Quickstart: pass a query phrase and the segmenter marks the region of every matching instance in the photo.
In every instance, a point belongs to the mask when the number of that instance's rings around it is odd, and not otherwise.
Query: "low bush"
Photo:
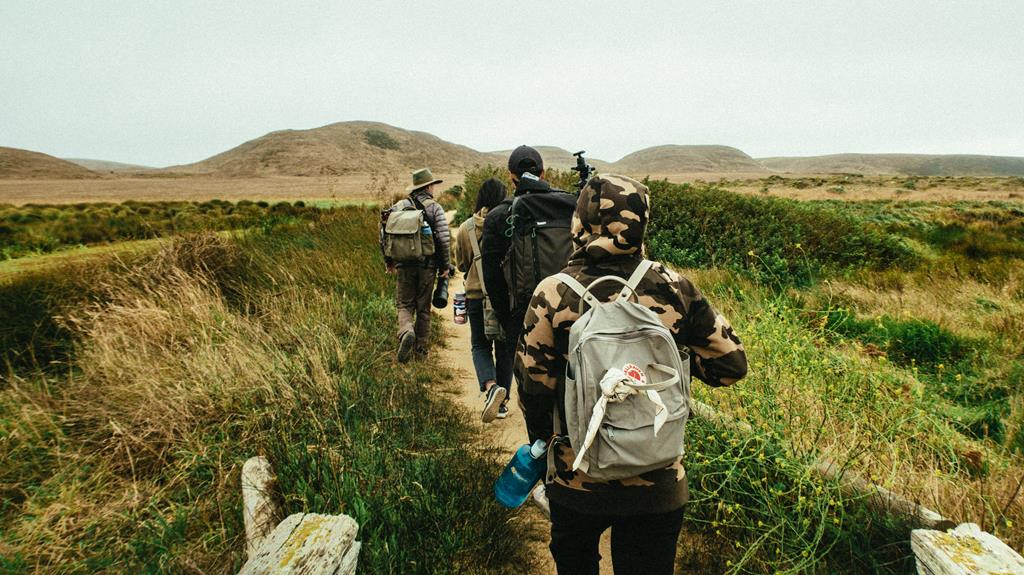
[[[824,274],[862,267],[912,266],[917,262],[917,255],[905,241],[876,227],[829,210],[786,199],[743,195],[712,187],[697,187],[686,184],[671,184],[665,181],[644,181],[651,189],[652,218],[647,242],[653,257],[684,267],[724,267],[748,274],[760,281],[777,286],[806,283]]]
[[[313,219],[325,210],[299,202],[292,204],[281,202],[271,205],[266,202],[233,204],[218,199],[205,202],[127,202],[123,204],[96,203],[65,206],[24,205],[20,207],[0,206],[0,259],[10,259],[34,253],[48,253],[62,247],[169,236],[174,234],[258,227],[264,229],[292,221]]]

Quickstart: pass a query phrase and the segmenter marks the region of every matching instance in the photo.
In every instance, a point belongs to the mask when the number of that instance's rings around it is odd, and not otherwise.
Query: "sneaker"
[[[415,334],[409,330],[401,336],[397,353],[397,362],[404,363],[408,361],[411,353],[412,353],[415,341]]]
[[[500,410],[506,397],[507,392],[504,388],[498,385],[493,385],[487,393],[484,407],[481,414],[481,420],[485,423],[489,423],[497,417]]]
[[[504,419],[508,417],[509,411],[506,405],[502,404],[499,409],[496,415],[496,419]]]

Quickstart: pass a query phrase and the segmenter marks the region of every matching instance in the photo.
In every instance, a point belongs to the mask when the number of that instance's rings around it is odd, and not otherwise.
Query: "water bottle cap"
[[[544,440],[538,439],[533,444],[530,449],[530,454],[533,459],[538,459],[543,456],[546,450],[547,446],[546,442]]]

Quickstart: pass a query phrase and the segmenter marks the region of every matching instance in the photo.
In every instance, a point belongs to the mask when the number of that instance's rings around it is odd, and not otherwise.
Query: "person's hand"
[[[443,271],[439,273],[438,277],[441,278],[448,278],[450,274],[450,269],[447,268],[443,270]]]
[[[396,264],[392,263],[388,263],[387,265],[386,263],[386,271],[388,274],[392,274],[396,273],[397,268]]]

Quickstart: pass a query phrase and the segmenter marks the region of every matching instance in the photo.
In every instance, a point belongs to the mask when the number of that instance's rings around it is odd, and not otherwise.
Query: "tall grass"
[[[744,273],[762,282],[781,286],[797,284],[805,285],[831,273],[862,267],[910,266],[917,262],[917,254],[903,239],[862,221],[825,209],[790,200],[743,195],[716,188],[646,180],[651,191],[652,217],[648,243],[653,257],[684,267],[723,267]]]
[[[750,376],[735,387],[717,390],[694,385],[697,398],[752,425],[752,431],[744,434],[718,422],[696,419],[688,427],[687,469],[691,485],[690,524],[703,540],[695,549],[716,559],[699,564],[732,573],[848,573],[871,572],[902,573],[912,569],[908,521],[873,509],[864,497],[844,491],[835,480],[823,480],[812,469],[821,459],[919,502],[957,521],[974,521],[1019,548],[1024,542],[1019,526],[1024,517],[1024,506],[1014,491],[1024,473],[1024,461],[988,440],[966,435],[941,413],[956,404],[936,393],[911,370],[880,357],[863,354],[851,342],[836,338],[823,322],[808,324],[806,310],[788,298],[731,272],[690,270],[688,274],[730,318],[745,343],[751,363]],[[697,559],[685,546],[680,550],[688,563]]]
[[[284,223],[315,218],[323,210],[300,201],[275,203],[243,201],[235,203],[219,200],[188,202],[184,201],[104,203],[65,205],[26,205],[17,207],[0,203],[0,259],[9,259],[35,253],[48,253],[63,247],[170,236],[176,234],[255,227],[266,229]]]
[[[530,533],[492,500],[489,487],[499,468],[490,451],[480,447],[459,412],[437,392],[447,373],[428,361],[398,367],[392,360],[394,318],[390,281],[381,268],[375,245],[375,211],[348,207],[315,223],[231,239],[211,235],[177,238],[151,257],[130,266],[111,265],[114,273],[98,276],[92,298],[65,311],[59,321],[72,347],[64,368],[47,372],[30,369],[9,370],[0,393],[0,460],[11,463],[0,468],[0,572],[234,572],[242,562],[241,508],[238,475],[242,461],[256,453],[267,453],[276,469],[287,511],[348,512],[361,523],[361,571],[370,573],[513,572],[513,565],[529,565],[522,542]],[[36,282],[59,281],[65,270],[54,270],[51,277],[35,276]]]

